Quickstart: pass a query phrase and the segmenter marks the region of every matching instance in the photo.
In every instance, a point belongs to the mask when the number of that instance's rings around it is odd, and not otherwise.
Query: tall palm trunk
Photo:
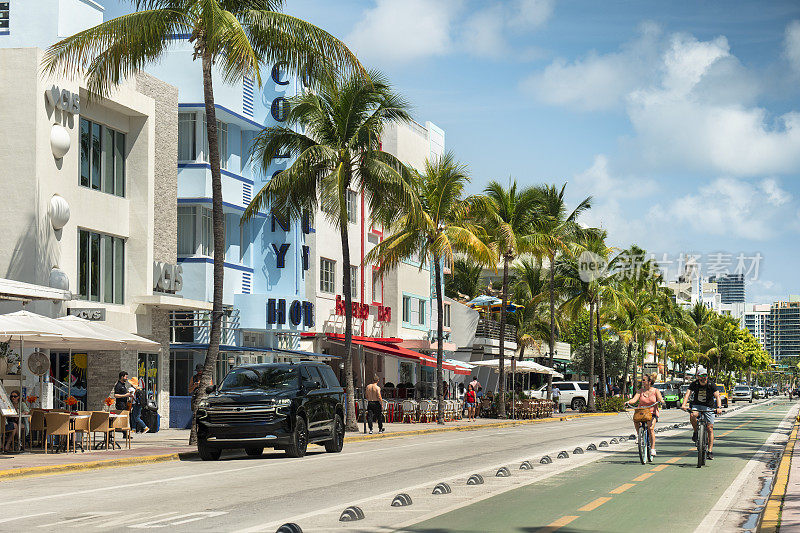
[[[607,395],[606,386],[607,388],[607,381],[605,357],[603,342],[602,340],[601,327],[600,305],[598,300],[595,310],[596,314],[596,324],[595,324],[598,343],[598,348],[601,364],[601,377],[603,385],[602,388],[602,394],[605,398]]]
[[[443,301],[441,271],[440,259],[437,253],[433,255],[434,267],[437,313],[437,384],[436,389],[437,411],[437,424],[444,424],[443,374]]]
[[[508,255],[504,255],[503,283],[502,284],[502,304],[500,320],[499,358],[499,395],[500,399],[498,405],[498,418],[506,418],[505,405],[505,395],[504,348],[507,307],[508,293],[508,275],[509,259]]]
[[[588,381],[589,385],[587,410],[591,412],[595,410],[595,396],[594,392],[595,370],[594,343],[594,302],[590,300],[589,307],[590,322],[589,329],[589,377]]]
[[[213,258],[213,298],[208,349],[200,381],[192,396],[191,404],[192,412],[196,413],[198,402],[206,396],[206,388],[211,385],[219,353],[221,333],[224,269],[225,241],[223,204],[218,135],[213,92],[212,71],[212,55],[203,48],[202,42],[197,44],[202,47],[202,62],[204,97],[207,127],[207,136],[209,151],[209,158],[212,180],[212,214],[214,243]],[[190,433],[189,444],[197,443],[197,428],[194,416]]]
[[[623,391],[622,393],[625,398],[628,394],[628,384],[629,372],[632,358],[633,346],[632,341],[627,343],[627,353],[626,360],[623,377]]]
[[[549,343],[549,367],[553,369],[554,363],[555,341],[555,288],[554,265],[554,254],[552,252],[549,256],[550,265],[549,266],[549,284],[550,306]],[[547,399],[552,399],[552,374],[548,374],[547,379]]]
[[[347,431],[358,431],[355,407],[355,393],[353,363],[354,355],[352,351],[352,304],[350,255],[348,225],[346,206],[345,191],[340,191],[339,198],[340,216],[339,220],[343,263],[343,291],[345,298],[345,318],[344,365],[346,386],[347,406],[346,420],[345,425]]]

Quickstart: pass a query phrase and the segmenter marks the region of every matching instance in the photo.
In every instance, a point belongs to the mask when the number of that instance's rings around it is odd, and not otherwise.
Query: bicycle
[[[640,460],[643,465],[652,462],[651,449],[652,447],[649,441],[649,434],[647,426],[652,419],[652,412],[651,407],[636,407],[632,418],[637,427],[637,441]]]
[[[697,468],[700,468],[705,465],[708,449],[708,430],[707,425],[711,423],[711,420],[709,414],[713,411],[701,411],[694,409],[698,412],[697,451]]]

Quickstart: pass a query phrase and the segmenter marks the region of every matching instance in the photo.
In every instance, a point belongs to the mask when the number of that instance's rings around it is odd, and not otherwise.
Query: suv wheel
[[[305,420],[301,417],[297,415],[295,423],[295,428],[292,434],[292,443],[286,448],[286,452],[290,457],[299,458],[304,456],[306,452],[308,444],[308,432]]]
[[[580,411],[584,409],[586,405],[586,401],[581,397],[577,397],[573,399],[571,403],[571,407],[573,410]]]
[[[340,453],[343,447],[344,435],[344,425],[340,415],[336,414],[333,425],[332,436],[331,440],[325,442],[325,451],[331,453]]]
[[[216,461],[220,459],[221,453],[221,449],[209,447],[207,443],[203,439],[198,439],[198,453],[203,461]]]
[[[248,447],[244,449],[246,450],[245,451],[248,456],[258,457],[262,455],[264,447]]]

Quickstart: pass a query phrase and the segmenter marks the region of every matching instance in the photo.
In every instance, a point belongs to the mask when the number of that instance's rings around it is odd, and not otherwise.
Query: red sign
[[[352,317],[365,320],[369,317],[370,307],[369,305],[358,302],[352,302]],[[391,308],[380,305],[381,306],[377,306],[377,315],[376,320],[379,321],[387,322],[391,321]],[[346,302],[337,294],[335,306],[335,314],[341,316],[345,316]]]

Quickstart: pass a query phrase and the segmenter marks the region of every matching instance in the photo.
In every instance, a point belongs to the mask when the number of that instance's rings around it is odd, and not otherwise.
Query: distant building
[[[716,282],[717,287],[717,291],[721,296],[721,304],[741,303],[745,302],[745,287],[744,274],[739,274],[728,274],[723,276],[711,277],[709,281]]]
[[[758,341],[763,348],[765,348],[766,338],[766,328],[771,306],[770,304],[748,304],[741,320],[741,325],[749,331]]]
[[[783,357],[800,355],[800,296],[792,296],[789,301],[774,302],[771,306],[769,314],[766,321],[765,348],[772,358],[777,360]]]

